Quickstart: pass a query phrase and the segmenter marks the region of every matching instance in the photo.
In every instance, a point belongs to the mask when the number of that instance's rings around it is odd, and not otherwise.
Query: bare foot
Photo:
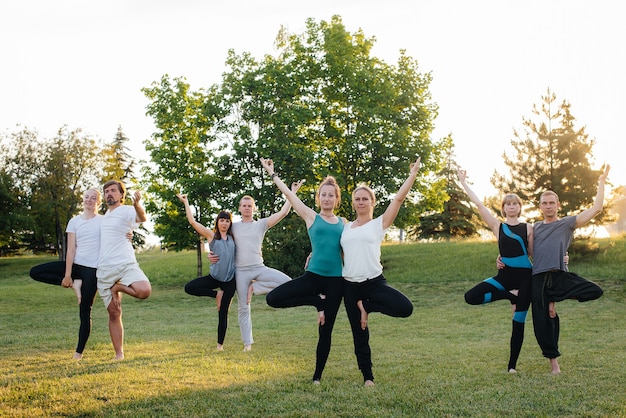
[[[312,381],[314,385],[320,385],[321,383],[321,381],[317,379],[315,379]]]
[[[78,304],[80,304],[82,300],[81,288],[82,286],[82,280],[78,279],[73,281],[72,287],[74,290],[76,294],[78,302]]]
[[[551,301],[553,302],[549,302],[549,317],[552,318],[556,318],[557,315],[556,310],[556,306],[555,302]]]
[[[364,382],[364,386],[366,387],[370,387],[374,386],[374,382],[371,380],[367,380]]]
[[[517,373],[516,369],[512,368],[507,371],[510,373]]]
[[[219,311],[221,307],[222,298],[224,293],[224,291],[223,290],[219,290],[216,295],[217,310]]]
[[[78,360],[82,359],[83,356],[82,353],[75,352],[73,356],[73,359]]]
[[[243,351],[246,352],[252,351],[251,350],[251,345],[244,345]]]
[[[325,314],[323,310],[322,311],[318,311],[318,318],[317,322],[319,326],[323,326],[325,323]]]
[[[124,359],[124,353],[118,353],[120,354],[116,354],[116,356],[114,358],[115,361],[120,361]]]
[[[223,344],[217,344],[216,350],[219,351],[224,351],[224,347]]]
[[[551,370],[551,374],[556,375],[560,374],[561,370],[557,360],[557,358],[551,358],[550,361]]]
[[[254,284],[250,283],[248,288],[247,299],[247,304],[250,304],[252,298],[253,292],[253,285]]]
[[[358,300],[357,303],[358,308],[361,312],[361,317],[360,322],[362,330],[364,330],[367,328],[368,318],[368,314],[364,308],[362,300]]]

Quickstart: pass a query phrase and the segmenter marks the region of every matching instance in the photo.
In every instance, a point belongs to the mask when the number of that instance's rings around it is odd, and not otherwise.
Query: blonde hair
[[[512,202],[517,202],[519,205],[520,209],[516,216],[519,217],[521,214],[522,204],[523,204],[521,199],[517,194],[513,193],[507,193],[503,198],[501,204],[501,211],[503,216],[506,217],[504,210],[504,206],[509,203]]]
[[[555,192],[551,190],[548,190],[544,192],[540,195],[540,201],[545,196],[549,196],[547,195],[554,196],[556,199],[558,204],[559,202],[559,198],[556,192]]]
[[[320,200],[319,198],[322,186],[330,186],[334,189],[336,197],[334,208],[339,208],[341,199],[341,191],[337,183],[335,178],[332,176],[327,176],[319,185],[315,197],[316,206],[320,206]]]
[[[365,183],[361,183],[353,190],[352,195],[352,206],[354,210],[354,200],[355,196],[358,191],[363,190],[367,193],[368,193],[374,205],[376,203],[376,199],[374,191],[366,184]]]

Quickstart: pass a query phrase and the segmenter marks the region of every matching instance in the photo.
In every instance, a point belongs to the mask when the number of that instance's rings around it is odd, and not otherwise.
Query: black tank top
[[[524,250],[528,248],[527,227],[527,223],[523,223],[513,226],[506,224],[509,229],[515,234],[517,239],[509,237],[503,230],[505,224],[501,222],[499,229],[499,236],[498,245],[500,253],[502,257],[515,257],[524,255],[528,252]],[[523,242],[523,248],[520,240],[520,238]]]

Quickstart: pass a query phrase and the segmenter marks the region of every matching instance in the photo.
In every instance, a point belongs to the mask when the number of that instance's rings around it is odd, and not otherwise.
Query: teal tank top
[[[308,232],[312,248],[312,256],[308,264],[307,271],[323,276],[334,277],[342,277],[342,264],[340,240],[344,225],[343,219],[339,217],[339,222],[332,224],[324,221],[320,215],[316,213],[316,217]]]

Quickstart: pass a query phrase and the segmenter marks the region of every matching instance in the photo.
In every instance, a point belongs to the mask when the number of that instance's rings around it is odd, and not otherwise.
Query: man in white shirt
[[[128,233],[147,220],[145,209],[140,204],[141,195],[139,191],[134,192],[132,207],[123,203],[126,192],[124,184],[117,180],[110,180],[104,184],[103,191],[104,199],[108,208],[101,222],[101,240],[97,271],[98,290],[108,311],[109,319],[109,329],[112,343],[115,350],[115,359],[121,361],[124,357],[123,344],[124,330],[122,321],[121,292],[139,299],[145,299],[151,295],[151,284],[137,263],[133,246],[127,237]]]

